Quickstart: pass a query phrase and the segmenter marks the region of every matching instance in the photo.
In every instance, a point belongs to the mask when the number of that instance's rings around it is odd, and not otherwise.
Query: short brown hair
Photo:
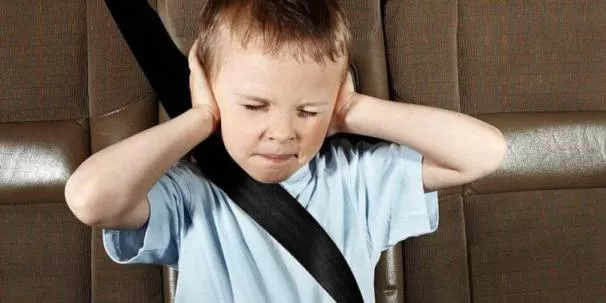
[[[218,71],[219,67],[216,50],[221,41],[222,34],[227,33],[240,40],[243,47],[247,46],[251,39],[258,38],[263,42],[266,51],[272,55],[287,49],[297,60],[311,59],[322,64],[327,58],[335,62],[340,56],[350,56],[351,36],[345,16],[337,0],[209,0],[200,15],[199,26],[199,32],[200,46],[198,54],[204,65],[206,70],[211,74]]]

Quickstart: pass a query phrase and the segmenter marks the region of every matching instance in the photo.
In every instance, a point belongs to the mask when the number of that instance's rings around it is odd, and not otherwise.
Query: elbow
[[[491,145],[491,152],[492,156],[487,169],[488,173],[492,173],[499,169],[504,161],[508,150],[508,143],[503,133],[497,128],[493,126],[494,131],[495,135],[493,141]]]
[[[76,178],[72,175],[68,180],[65,187],[64,192],[65,199],[68,207],[77,219],[88,226],[95,227],[102,225],[103,221],[102,213],[98,211],[100,207],[99,195],[95,193],[94,187],[89,182]]]
[[[480,161],[477,161],[477,168],[470,174],[474,175],[469,179],[478,179],[484,177],[493,173],[500,168],[507,154],[508,146],[506,139],[501,131],[497,128],[493,126],[489,126],[492,128],[492,134],[485,142],[485,150],[480,157]]]
[[[440,165],[431,160],[430,165],[423,165],[429,168],[424,174],[425,187],[429,190],[434,190],[442,188],[470,183],[493,173],[501,167],[507,153],[508,145],[506,140],[501,131],[493,127],[492,134],[483,139],[481,144],[475,144],[473,153],[469,153],[470,157],[466,159],[466,164],[457,169]]]

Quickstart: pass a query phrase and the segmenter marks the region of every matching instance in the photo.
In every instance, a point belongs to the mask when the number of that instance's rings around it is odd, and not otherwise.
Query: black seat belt
[[[283,246],[316,280],[332,297],[337,302],[363,302],[362,295],[354,277],[344,257],[329,236],[311,215],[283,188],[278,184],[263,184],[253,179],[235,163],[228,154],[218,134],[213,135],[193,149],[193,154],[203,174],[225,192],[230,198]],[[178,50],[157,14],[145,0],[104,0],[128,45],[153,89],[170,117],[175,117],[192,107],[189,86],[189,71],[187,58]]]

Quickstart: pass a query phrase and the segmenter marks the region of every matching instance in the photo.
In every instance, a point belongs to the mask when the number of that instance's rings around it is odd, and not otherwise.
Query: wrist
[[[363,128],[363,123],[369,119],[364,119],[363,112],[364,103],[367,101],[364,97],[364,95],[354,92],[348,97],[348,101],[346,104],[347,108],[343,109],[344,115],[340,120],[339,131],[343,133],[354,134],[360,134],[361,128]]]
[[[219,118],[212,109],[208,106],[203,105],[201,106],[192,107],[189,111],[192,111],[199,119],[205,123],[209,123],[210,124],[211,132],[215,130],[217,127],[219,123]]]
[[[204,107],[194,107],[185,112],[183,115],[188,117],[191,126],[190,130],[187,135],[195,141],[200,142],[207,138],[217,127],[218,121],[210,110]]]

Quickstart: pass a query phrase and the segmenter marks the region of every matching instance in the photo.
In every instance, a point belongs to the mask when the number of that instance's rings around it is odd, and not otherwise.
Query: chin
[[[255,168],[256,167],[242,167],[246,173],[250,176],[255,180],[261,183],[268,184],[274,184],[279,183],[289,178],[294,172],[289,169],[271,170]]]
[[[278,175],[278,174],[271,175],[263,174],[257,174],[251,173],[247,171],[247,172],[252,178],[261,183],[268,184],[276,184],[281,182],[287,179],[290,175],[291,174],[282,176],[282,174]]]

